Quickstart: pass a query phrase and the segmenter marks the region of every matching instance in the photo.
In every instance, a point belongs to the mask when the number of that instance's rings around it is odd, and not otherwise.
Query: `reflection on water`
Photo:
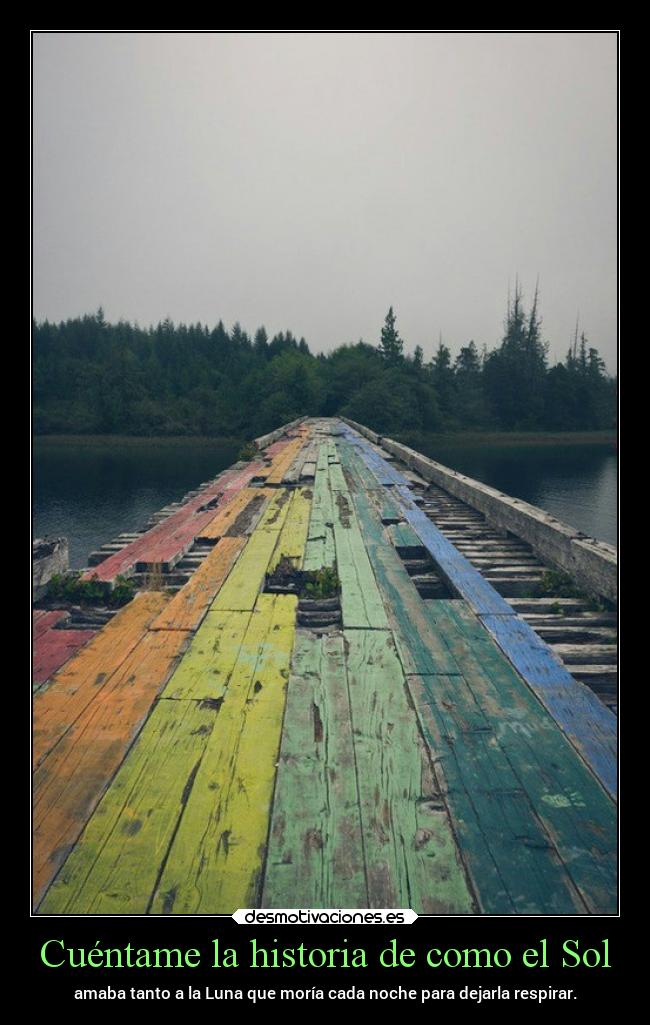
[[[617,545],[617,455],[610,446],[590,445],[471,446],[455,443],[437,446],[426,454],[442,463],[484,482],[507,494],[520,498],[548,511],[558,518],[594,537]]]
[[[34,509],[34,536],[63,536],[69,539],[71,568],[86,566],[89,553],[118,535],[142,527],[152,514],[170,502],[179,500],[188,491],[217,474],[236,460],[240,443],[226,438],[198,444],[190,439],[176,444],[148,441],[136,444],[123,443],[70,445],[36,439],[34,449],[33,479]]]

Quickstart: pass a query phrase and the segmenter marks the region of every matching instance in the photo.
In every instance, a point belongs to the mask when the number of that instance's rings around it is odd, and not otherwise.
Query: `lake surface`
[[[68,537],[71,568],[85,568],[89,554],[121,533],[142,527],[153,513],[210,479],[237,460],[241,441],[216,439],[212,441],[189,439],[171,443],[159,440],[94,442],[86,439],[81,444],[36,438],[34,444],[33,475],[33,537],[59,536]]]
[[[502,444],[466,443],[455,441],[427,445],[425,454],[441,463],[487,484],[505,493],[521,499],[548,511],[559,519],[601,540],[617,545],[617,455],[611,444]]]
[[[241,442],[229,439],[189,439],[180,441],[113,439],[107,442],[84,439],[80,443],[37,438],[34,445],[33,486],[34,536],[63,536],[69,539],[71,568],[85,567],[89,553],[121,533],[141,527],[153,513],[215,475],[235,461]],[[427,448],[426,454],[444,464],[545,509],[562,520],[598,538],[617,544],[617,456],[609,445],[484,445],[453,440]]]

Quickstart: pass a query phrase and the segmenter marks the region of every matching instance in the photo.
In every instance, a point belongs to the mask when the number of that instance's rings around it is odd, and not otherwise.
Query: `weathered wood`
[[[211,735],[152,902],[152,913],[231,913],[239,907],[251,907],[258,902],[267,837],[291,653],[294,644],[296,597],[262,595],[254,611],[220,711],[218,727]]]
[[[35,767],[64,735],[91,701],[95,699],[99,690],[120,666],[142,638],[152,620],[158,615],[168,600],[168,596],[159,593],[147,592],[139,595],[128,605],[119,611],[114,618],[54,676],[52,680],[35,694],[33,713],[33,757]]]
[[[369,907],[410,907],[420,914],[459,914],[472,912],[473,903],[446,809],[436,788],[412,711],[407,700],[402,672],[390,632],[373,630],[345,630],[346,653],[368,886]]]
[[[269,573],[274,570],[282,557],[288,558],[298,568],[302,567],[309,526],[312,494],[311,489],[303,488],[296,488],[292,493],[288,511],[276,547],[269,564]]]
[[[345,907],[368,906],[357,780],[343,641],[340,633],[319,637],[299,630],[292,659],[263,890],[262,907]]]
[[[380,592],[376,582],[352,504],[351,498],[347,487],[334,493],[334,534],[337,567],[341,586],[341,602],[344,626],[380,629],[388,627],[388,620]]]
[[[34,903],[38,903],[45,889],[66,857],[110,782],[149,712],[153,702],[166,680],[189,634],[178,630],[148,632],[136,646],[41,764],[33,776],[33,871]]]
[[[252,611],[261,590],[274,551],[278,541],[279,534],[287,516],[291,494],[287,490],[283,489],[273,498],[227,579],[210,607],[214,610],[239,611]]]
[[[34,638],[33,647],[32,676],[33,688],[41,687],[96,635],[97,631],[90,629],[57,629],[52,626],[42,631],[39,636]]]
[[[162,700],[157,703],[140,735],[39,907],[41,914],[143,914],[149,910],[151,897],[171,842],[189,798],[208,741],[217,721],[218,711],[208,702]]]
[[[193,630],[197,628],[208,608],[226,579],[246,543],[246,539],[238,537],[222,537],[188,581],[176,594],[149,627],[153,630]]]
[[[209,611],[163,693],[165,699],[186,699],[220,701],[226,692],[245,634],[253,613],[249,611]]]
[[[268,489],[244,487],[239,491],[227,492],[217,507],[216,514],[200,532],[197,536],[197,540],[218,540],[226,535],[235,536],[242,536],[250,534],[252,528],[261,514],[272,491]]]

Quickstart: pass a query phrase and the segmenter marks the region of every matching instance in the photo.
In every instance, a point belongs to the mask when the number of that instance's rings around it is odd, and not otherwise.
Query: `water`
[[[71,568],[85,567],[89,553],[122,533],[142,526],[153,513],[215,475],[236,460],[240,443],[229,439],[168,441],[148,439],[136,442],[118,439],[102,442],[86,439],[81,444],[36,438],[34,450],[34,536],[65,536],[69,539]],[[617,457],[609,445],[487,445],[455,440],[430,447],[422,441],[421,450],[442,463],[543,508],[559,518],[595,537],[617,544]]]
[[[71,569],[85,567],[90,553],[119,534],[142,527],[152,514],[196,487],[236,461],[241,442],[229,439],[189,439],[176,442],[145,439],[136,441],[115,439],[105,443],[84,439],[82,444],[36,438],[34,446],[33,479],[33,536],[63,536],[69,539]]]
[[[611,445],[589,444],[480,444],[454,441],[426,446],[426,454],[443,464],[479,480],[506,494],[519,498],[548,511],[559,519],[591,536],[617,546],[617,456]]]

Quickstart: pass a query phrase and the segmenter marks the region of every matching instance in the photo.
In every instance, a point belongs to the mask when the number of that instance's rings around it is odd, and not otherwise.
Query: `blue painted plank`
[[[611,795],[615,797],[617,789],[617,721],[614,715],[589,688],[576,681],[529,625],[518,617],[491,615],[480,615],[480,619],[512,663],[569,738],[578,749]]]

